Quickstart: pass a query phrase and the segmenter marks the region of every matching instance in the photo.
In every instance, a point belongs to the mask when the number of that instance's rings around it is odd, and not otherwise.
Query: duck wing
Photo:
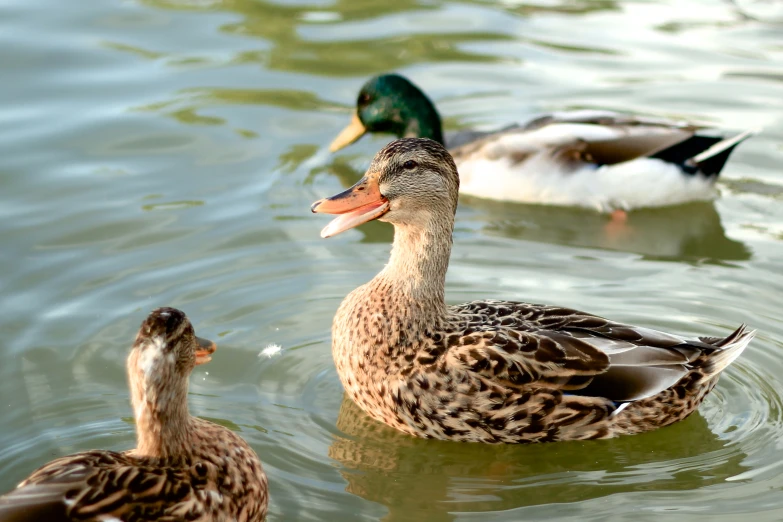
[[[485,301],[460,305],[453,308],[463,319],[461,335],[454,340],[448,356],[468,370],[492,381],[512,387],[540,386],[557,388],[571,394],[606,398],[615,402],[629,402],[653,396],[673,386],[692,371],[699,369],[705,377],[711,377],[724,369],[740,354],[754,334],[741,327],[725,339],[692,340],[646,328],[625,325],[571,309],[502,301]]]
[[[575,170],[587,164],[598,165],[612,165],[644,157],[649,157],[668,149],[693,137],[696,128],[685,124],[667,123],[657,120],[626,117],[607,118],[559,118],[550,115],[538,119],[524,127],[515,127],[487,135],[451,150],[457,164],[478,160],[498,161],[506,159],[514,166],[543,157],[565,171]]]
[[[534,130],[542,128],[548,125],[566,123],[579,123],[610,127],[622,126],[627,127],[633,126],[650,127],[675,128],[695,132],[706,127],[684,121],[677,121],[661,118],[647,117],[618,113],[610,111],[590,110],[574,110],[572,111],[557,111],[536,117],[524,125],[525,130]]]
[[[169,521],[182,520],[202,508],[193,487],[192,476],[181,469],[139,465],[136,461],[121,453],[105,451],[90,451],[57,459],[38,469],[15,489],[0,498],[0,522],[93,520],[97,521],[150,520]]]

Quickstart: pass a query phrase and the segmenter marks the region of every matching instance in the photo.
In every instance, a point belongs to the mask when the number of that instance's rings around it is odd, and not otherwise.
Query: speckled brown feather
[[[147,424],[137,417],[148,410],[136,408],[139,448],[121,453],[101,450],[88,451],[57,459],[41,467],[20,484],[17,489],[0,498],[0,521],[47,520],[121,521],[125,522],[194,520],[208,522],[236,521],[247,522],[264,520],[268,503],[267,479],[257,455],[241,437],[220,425],[189,416],[185,405],[186,422],[174,427],[178,431],[177,446],[154,444],[155,432],[145,433],[143,429],[154,427],[154,422]],[[166,336],[166,346],[193,342],[195,335],[186,315],[175,309],[163,308],[154,311],[143,324],[131,355],[150,348],[149,341],[157,336]],[[190,373],[194,362],[188,360],[192,350],[170,349],[178,355],[176,365],[182,364],[181,373],[166,378],[172,380]],[[138,378],[132,371],[134,358],[129,356],[129,373],[134,393],[139,393]],[[156,449],[151,453],[142,451],[143,447]],[[163,372],[162,367],[153,367],[153,371]]]
[[[454,306],[444,304],[444,285],[459,184],[453,160],[441,145],[426,139],[401,139],[379,152],[369,170],[378,177],[381,191],[393,209],[380,219],[395,224],[395,239],[389,263],[373,280],[353,291],[342,302],[333,322],[333,353],[337,370],[348,395],[370,416],[404,432],[420,437],[493,443],[513,443],[604,438],[647,431],[676,422],[691,414],[717,382],[718,374],[738,356],[754,336],[742,327],[724,339],[689,340],[650,329],[621,324],[572,309],[507,301],[480,301]],[[412,173],[401,168],[409,160],[420,166]]]

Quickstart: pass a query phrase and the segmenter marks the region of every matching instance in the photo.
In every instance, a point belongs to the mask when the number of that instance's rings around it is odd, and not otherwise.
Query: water
[[[0,11],[0,296],[0,426],[0,490],[7,490],[38,465],[59,455],[96,447],[125,450],[135,443],[123,361],[141,319],[156,305],[184,308],[201,334],[220,345],[212,363],[193,372],[190,395],[192,412],[235,429],[257,449],[271,478],[271,520],[621,520],[777,520],[783,517],[783,324],[783,147],[783,53],[780,3],[757,1],[519,1],[275,2],[221,0],[5,0]],[[449,128],[492,128],[551,109],[602,108],[695,119],[726,129],[765,128],[735,152],[722,177],[718,202],[634,213],[626,230],[612,230],[603,217],[580,211],[463,200],[458,214],[455,247],[447,283],[450,302],[486,297],[521,299],[572,306],[633,323],[688,334],[724,335],[743,321],[759,329],[759,335],[694,417],[658,432],[608,441],[517,447],[488,447],[411,439],[370,421],[344,400],[330,355],[330,319],[343,296],[376,273],[386,261],[392,230],[377,222],[327,241],[317,235],[328,219],[308,213],[309,203],[353,183],[385,138],[366,138],[343,154],[329,155],[325,147],[346,122],[358,88],[368,76],[394,68],[409,76],[434,98]],[[260,352],[274,342],[283,348],[270,357]]]

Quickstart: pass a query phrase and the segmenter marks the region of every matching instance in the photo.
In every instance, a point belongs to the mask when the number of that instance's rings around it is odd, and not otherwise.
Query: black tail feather
[[[659,159],[680,165],[685,172],[692,174],[700,173],[709,177],[718,176],[725,165],[731,153],[737,145],[752,135],[754,131],[746,131],[738,135],[727,139],[719,137],[696,135],[655,154],[652,158]]]
[[[683,164],[688,160],[700,153],[706,150],[713,145],[721,141],[724,138],[708,136],[694,135],[687,139],[663,150],[650,157],[677,164]]]
[[[696,164],[699,172],[700,172],[707,176],[718,176],[728,159],[736,144],[734,144],[729,148]]]

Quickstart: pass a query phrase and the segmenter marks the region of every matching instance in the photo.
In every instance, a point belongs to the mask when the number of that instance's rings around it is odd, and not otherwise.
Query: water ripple
[[[55,4],[53,0],[9,1],[0,24],[5,73],[0,130],[0,286],[4,298],[0,374],[0,489],[8,489],[41,463],[62,454],[97,447],[124,449],[134,445],[134,432],[123,362],[138,324],[149,309],[163,304],[184,307],[201,334],[219,343],[214,360],[191,377],[191,411],[240,432],[259,453],[271,478],[271,520],[603,520],[699,517],[706,520],[779,519],[783,510],[783,411],[780,312],[783,308],[781,174],[783,132],[779,24],[771,2],[524,1],[280,2],[257,0],[148,0]],[[372,421],[344,398],[329,349],[331,319],[342,297],[380,270],[388,256],[391,228],[377,222],[324,242],[317,234],[326,221],[308,214],[309,203],[352,184],[387,137],[365,138],[344,154],[330,155],[326,146],[346,121],[359,87],[369,75],[395,68],[410,76],[434,98],[448,129],[498,127],[549,109],[599,108],[694,119],[725,129],[765,128],[735,152],[721,177],[718,202],[631,213],[625,228],[609,227],[604,217],[582,211],[490,203],[465,197],[460,206],[447,293],[451,302],[490,297],[554,303],[593,311],[622,321],[693,335],[724,335],[744,321],[760,333],[725,375],[696,415],[677,425],[636,437],[524,447],[491,447],[412,439]],[[274,357],[258,356],[270,343],[282,347]]]

